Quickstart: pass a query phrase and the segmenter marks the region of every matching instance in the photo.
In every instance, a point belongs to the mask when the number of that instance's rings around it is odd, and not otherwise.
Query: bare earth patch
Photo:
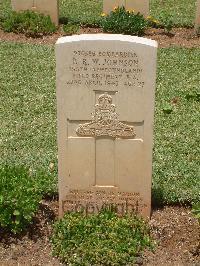
[[[154,211],[150,222],[151,230],[151,234],[154,240],[155,239],[157,243],[157,247],[154,253],[146,251],[144,257],[143,265],[153,266],[162,265],[170,265],[177,266],[196,265],[196,266],[200,265],[200,252],[199,248],[200,240],[200,228],[198,223],[191,213],[191,209],[182,207],[175,206],[177,207],[166,207],[163,209],[159,209]]]
[[[199,37],[195,34],[194,29],[188,28],[190,29],[182,28],[174,28],[171,33],[172,34],[166,34],[163,29],[148,29],[143,37],[144,37],[158,41],[159,45],[159,47],[163,48],[165,47],[178,46],[187,48],[196,47],[200,47],[200,35]],[[24,35],[25,34],[6,33],[1,30],[0,31],[0,41],[4,40],[7,41],[36,44],[55,44],[55,43],[59,37],[63,36],[63,32],[60,30],[56,33],[50,36],[44,36],[40,38],[29,38]],[[102,33],[102,30],[99,28],[92,28],[84,27],[86,28],[81,28],[78,33],[79,34],[86,34],[90,33],[91,34]]]
[[[151,228],[151,234],[157,243],[157,246],[154,253],[146,250],[140,259],[139,257],[138,264],[151,266],[162,265],[169,265],[180,266],[193,265],[197,266],[200,265],[200,251],[198,250],[199,240],[199,226],[197,221],[193,216],[189,208],[179,207],[164,207],[166,208],[154,210],[152,214],[152,218],[150,222]],[[44,201],[40,204],[40,208],[36,216],[32,225],[28,228],[27,232],[16,237],[13,235],[0,231],[0,250],[1,266],[28,265],[50,265],[55,266],[62,265],[57,258],[53,258],[51,255],[51,246],[49,238],[50,238],[52,230],[51,223],[57,219],[58,211],[58,201]]]
[[[56,218],[58,214],[58,201],[53,201],[49,202],[45,201],[40,204],[39,210],[33,221],[32,225],[29,226],[24,234],[20,234],[16,236],[0,230],[0,266],[32,265],[37,266],[43,265],[56,266],[61,265],[57,259],[51,256],[51,249],[50,238],[52,231],[52,224]]]

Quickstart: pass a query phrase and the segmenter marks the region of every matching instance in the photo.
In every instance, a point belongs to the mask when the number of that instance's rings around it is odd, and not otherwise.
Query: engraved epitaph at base
[[[112,102],[112,97],[107,93],[103,93],[105,94],[100,95],[98,99],[98,103],[95,106],[95,110],[93,114],[92,115],[92,122],[87,123],[83,124],[80,124],[76,131],[79,136],[91,136],[96,137],[103,136],[107,136],[115,138],[121,138],[126,137],[133,138],[136,136],[135,131],[133,126],[130,126],[126,124],[119,121],[118,116],[118,115],[115,110],[116,108],[114,104]]]
[[[70,190],[68,194],[61,204],[63,209],[62,211],[63,213],[68,212],[83,212],[86,214],[99,213],[102,209],[107,208],[115,209],[118,215],[122,216],[127,214],[132,215],[137,215],[141,214],[145,216],[149,212],[147,204],[145,204],[139,193],[125,192],[121,192],[118,187],[110,186],[105,187],[103,186],[94,186],[87,190],[79,189],[74,189]]]

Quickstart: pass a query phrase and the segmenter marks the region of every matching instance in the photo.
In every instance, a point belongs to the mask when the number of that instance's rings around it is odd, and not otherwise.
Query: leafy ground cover
[[[153,252],[147,249],[137,258],[136,262],[141,265],[199,265],[200,255],[198,247],[199,243],[199,226],[198,222],[191,213],[190,208],[169,206],[166,207],[158,209],[153,209],[150,225],[150,229],[151,239],[155,239],[157,244]],[[0,256],[2,265],[29,265],[40,266],[44,265],[61,266],[61,264],[59,260],[51,255],[52,249],[49,239],[52,235],[52,227],[51,225],[58,215],[58,201],[54,199],[53,201],[43,200],[40,204],[39,210],[34,218],[33,222],[24,233],[17,236],[9,233],[10,232],[3,232],[0,228]]]
[[[57,178],[56,120],[55,83],[55,67],[54,48],[50,46],[19,44],[0,42],[0,66],[2,70],[0,74],[0,92],[1,102],[0,117],[1,121],[0,136],[0,148],[1,152],[0,165],[23,165],[29,168],[36,176],[35,181],[40,184],[40,189],[43,194],[56,192]],[[159,50],[157,82],[155,128],[154,169],[153,174],[153,196],[156,204],[186,202],[197,201],[200,196],[199,147],[198,127],[200,106],[198,93],[200,76],[199,70],[200,64],[199,60],[200,54],[200,49],[168,48]]]
[[[53,254],[57,256],[68,265],[125,265],[134,263],[136,259],[143,249],[147,247],[153,248],[153,244],[149,236],[149,228],[142,220],[136,217],[132,217],[128,216],[120,217],[115,213],[109,210],[105,210],[97,214],[86,217],[81,213],[74,213],[66,214],[64,218],[56,223],[55,224],[52,238],[53,250]]]
[[[40,191],[36,186],[34,176],[29,173],[29,169],[23,167],[19,167],[5,166],[4,168],[0,168],[0,225],[4,228],[16,233],[20,232],[31,222],[34,215],[38,209],[41,198]]]
[[[116,7],[110,14],[102,16],[101,26],[104,32],[120,34],[133,35],[141,36],[144,35],[145,29],[146,29],[148,25],[148,21],[140,14],[135,14],[135,13],[131,11],[127,11],[124,6],[120,7]]]
[[[44,35],[49,35],[53,33],[57,30],[55,25],[52,22],[49,16],[45,16],[42,14],[28,10],[26,11],[20,12],[16,12],[14,11],[10,12],[6,19],[2,21],[1,26],[4,31],[7,32],[23,33],[27,36],[32,37],[40,37]]]
[[[166,0],[168,1],[160,0],[151,0],[150,5],[151,15],[154,17],[167,23],[171,19],[173,26],[185,26],[189,27],[193,26],[195,14],[195,4],[196,0],[177,0],[175,3],[174,0]],[[60,18],[66,18],[71,21],[76,23],[93,25],[95,24],[99,24],[100,16],[102,12],[103,0],[60,0]],[[0,17],[7,13],[11,10],[10,4],[10,0],[1,0],[0,5]]]

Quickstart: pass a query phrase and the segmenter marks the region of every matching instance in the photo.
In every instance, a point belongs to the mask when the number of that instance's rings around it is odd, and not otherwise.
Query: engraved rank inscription
[[[118,115],[116,112],[116,107],[112,102],[112,97],[107,93],[103,93],[105,94],[100,95],[98,99],[98,103],[95,106],[95,110],[93,114],[92,115],[92,121],[88,123],[80,124],[76,130],[76,133],[80,136],[91,136],[96,137],[103,136],[107,136],[115,138],[121,138],[126,137],[133,138],[136,136],[135,131],[133,126],[131,126],[119,121]]]

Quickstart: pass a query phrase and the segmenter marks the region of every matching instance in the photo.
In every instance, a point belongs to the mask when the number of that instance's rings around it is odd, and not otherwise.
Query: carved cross
[[[95,138],[95,186],[109,186],[114,187],[116,182],[115,181],[115,166],[116,148],[115,146],[116,138],[124,138],[135,139],[136,135],[134,127],[127,124],[119,121],[118,116],[116,112],[116,107],[113,103],[113,99],[115,98],[116,91],[105,93],[99,95],[100,92],[94,91],[97,99],[94,107],[94,111],[92,114],[92,119],[90,122],[79,124],[76,130],[76,134],[80,137],[84,137]]]
[[[32,5],[32,9],[36,9],[36,0],[33,0]]]

